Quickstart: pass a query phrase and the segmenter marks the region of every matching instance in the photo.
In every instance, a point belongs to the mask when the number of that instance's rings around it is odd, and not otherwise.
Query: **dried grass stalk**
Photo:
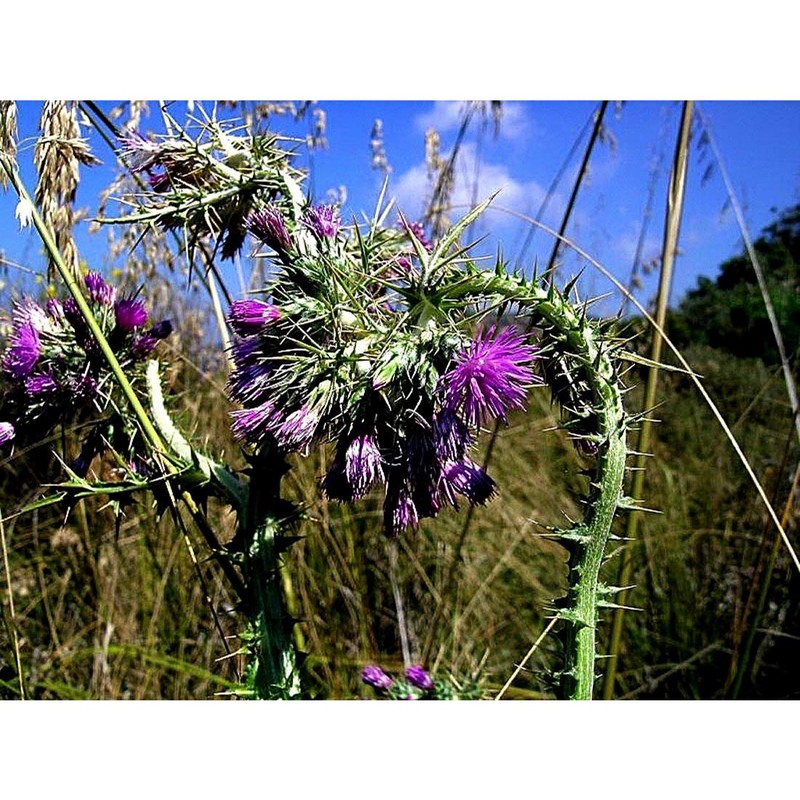
[[[91,165],[102,163],[92,155],[87,141],[81,137],[77,114],[78,106],[77,101],[46,101],[43,105],[40,121],[41,134],[34,148],[34,162],[38,172],[35,200],[47,225],[51,228],[55,235],[56,244],[72,274],[77,277],[79,271],[78,254],[74,241],[73,233],[76,217],[73,206],[80,177],[80,164]],[[48,264],[48,279],[52,279],[56,268],[51,260]]]
[[[16,103],[13,101],[0,101],[0,152],[4,153],[14,160],[17,152],[16,144],[17,138],[17,122]],[[8,180],[5,172],[0,172],[0,185],[4,190],[8,185]]]

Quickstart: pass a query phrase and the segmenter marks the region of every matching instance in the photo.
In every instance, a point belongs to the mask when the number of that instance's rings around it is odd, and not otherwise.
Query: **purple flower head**
[[[269,247],[278,252],[286,251],[292,248],[292,240],[284,219],[279,210],[272,205],[251,214],[245,223],[248,230],[257,238]]]
[[[282,418],[273,401],[269,400],[253,408],[231,411],[232,423],[231,427],[235,437],[241,440],[245,440],[252,444],[258,444],[266,434],[274,433],[283,422]]]
[[[281,318],[281,311],[276,306],[257,300],[249,299],[233,301],[228,315],[228,319],[236,333],[243,336],[260,331]]]
[[[170,186],[171,181],[169,175],[166,171],[157,171],[149,174],[147,179],[150,187],[154,192],[158,193],[165,192]]]
[[[258,404],[268,389],[271,372],[268,366],[263,363],[255,362],[244,365],[237,365],[232,372],[228,382],[228,389],[231,399],[244,405]]]
[[[28,396],[32,398],[48,395],[55,393],[59,388],[58,384],[51,375],[46,374],[30,375],[25,380],[25,391]]]
[[[160,148],[158,144],[150,141],[133,129],[120,138],[121,145],[120,156],[126,161],[133,172],[139,172],[157,163]]]
[[[412,685],[424,691],[431,691],[434,687],[434,682],[429,673],[420,665],[412,665],[405,669],[406,678]]]
[[[419,518],[415,504],[411,497],[405,489],[388,493],[387,494],[384,504],[384,531],[391,536],[396,536],[403,532],[407,527],[416,527],[419,523]]]
[[[460,417],[450,408],[445,408],[435,416],[434,431],[436,453],[439,459],[443,461],[448,460],[453,461],[460,460],[472,443],[472,438],[468,427]]]
[[[99,273],[92,271],[86,274],[84,279],[88,292],[90,301],[98,305],[109,306],[113,305],[116,297],[116,290],[106,282]]]
[[[344,456],[344,467],[345,475],[353,491],[353,499],[358,499],[362,497],[378,482],[384,480],[381,455],[374,436],[368,435],[361,435],[354,438],[348,446]]]
[[[441,483],[443,492],[449,501],[456,507],[455,493],[462,495],[468,499],[472,504],[483,505],[493,496],[496,490],[496,485],[493,479],[479,466],[469,459],[465,459],[455,462],[447,462],[443,468]]]
[[[369,665],[364,667],[361,674],[361,678],[363,682],[379,690],[388,690],[393,684],[392,678],[383,671],[379,666],[373,665]]]
[[[527,388],[537,380],[530,365],[536,355],[537,349],[525,343],[525,335],[508,326],[498,333],[493,328],[483,332],[456,357],[457,364],[442,377],[440,385],[444,391],[445,407],[460,414],[466,423],[476,428],[492,417],[506,421],[506,412],[511,409],[523,409]]]
[[[95,377],[85,373],[80,375],[77,379],[71,380],[69,388],[75,397],[86,399],[93,397],[96,393],[98,388],[98,384]]]
[[[319,421],[319,416],[316,410],[304,404],[301,408],[289,414],[276,431],[276,437],[283,448],[289,450],[300,450],[306,447],[311,443]]]
[[[14,427],[11,423],[3,421],[4,422],[0,422],[0,446],[7,444],[15,438],[15,431]]]
[[[135,337],[131,345],[131,351],[135,359],[143,359],[147,357],[154,351],[160,340],[148,332],[144,332]]]
[[[62,303],[56,298],[49,298],[46,303],[46,310],[51,319],[57,322],[64,320],[64,309]]]
[[[403,219],[398,222],[398,227],[406,232],[410,236],[416,239],[428,252],[432,252],[432,244],[426,237],[424,227],[420,222],[409,222]]]
[[[148,319],[148,314],[142,301],[134,298],[127,298],[116,301],[115,306],[115,315],[117,328],[123,331],[128,332],[145,325]]]
[[[339,212],[334,206],[328,205],[320,205],[315,207],[307,209],[303,216],[303,223],[315,233],[320,238],[330,238],[335,237],[341,225],[339,218]]]
[[[323,480],[322,487],[326,495],[331,499],[348,502],[360,499],[378,482],[384,480],[381,454],[374,436],[369,434],[362,434],[350,440],[344,439],[339,442],[336,459]]]
[[[240,368],[251,365],[257,362],[258,356],[258,352],[261,342],[257,336],[249,336],[247,337],[237,338],[231,348],[232,359],[236,367]]]
[[[41,354],[41,344],[38,332],[30,321],[17,327],[11,337],[11,342],[3,358],[3,367],[7,373],[17,379],[25,378],[32,372]]]

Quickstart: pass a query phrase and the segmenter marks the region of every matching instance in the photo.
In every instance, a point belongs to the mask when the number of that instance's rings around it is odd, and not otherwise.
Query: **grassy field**
[[[394,548],[382,534],[379,502],[368,498],[354,508],[325,501],[318,489],[328,451],[296,458],[285,482],[286,493],[306,510],[284,568],[284,590],[298,624],[296,641],[307,655],[304,666],[307,695],[318,698],[369,697],[358,676],[364,664],[377,663],[389,671],[402,669],[395,584],[412,653],[429,668],[462,684],[477,680],[487,698],[495,695],[545,628],[566,582],[566,554],[545,530],[580,515],[582,459],[560,430],[546,389],[533,392],[529,409],[500,430],[489,464],[501,492],[487,507],[444,515],[401,537]],[[49,507],[14,518],[13,511],[34,498],[19,489],[56,479],[58,466],[51,452],[70,446],[67,438],[17,450],[2,470],[2,504],[10,581],[3,580],[3,627],[0,633],[0,676],[3,698],[19,696],[18,654],[27,695],[42,698],[205,698],[224,695],[236,682],[241,663],[235,652],[241,624],[224,581],[199,540],[186,541],[168,517],[159,520],[146,501],[127,507],[118,525],[112,510],[93,500],[71,508]],[[637,541],[630,542],[635,584],[626,601],[639,609],[625,614],[615,698],[793,698],[800,689],[793,665],[800,654],[798,578],[743,471],[702,400],[682,376],[664,379],[655,441],[646,476],[646,506],[660,510],[641,519]],[[687,353],[734,430],[779,511],[787,502],[798,454],[780,376],[756,360],[742,361],[707,348]],[[195,370],[176,364],[172,373],[181,406],[176,416],[231,455],[238,449],[230,439],[220,379],[199,379]],[[547,635],[506,693],[507,698],[548,698],[561,661],[560,644],[555,633]],[[210,505],[208,513],[224,541],[233,535],[235,519]],[[605,566],[605,582],[616,584],[619,558]],[[601,629],[601,653],[610,630],[608,615]],[[797,512],[787,519],[790,537],[797,529]],[[637,389],[627,397],[636,408]]]

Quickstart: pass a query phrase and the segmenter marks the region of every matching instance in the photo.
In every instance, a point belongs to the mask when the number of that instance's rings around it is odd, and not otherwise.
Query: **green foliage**
[[[743,358],[762,358],[768,363],[778,363],[779,356],[755,274],[747,252],[722,263],[717,280],[701,277],[696,288],[689,292],[670,316],[668,326],[672,339],[681,347],[693,344],[705,344]],[[753,244],[763,271],[789,357],[796,353],[800,344],[800,225],[800,204],[781,212],[776,221],[767,227]]]

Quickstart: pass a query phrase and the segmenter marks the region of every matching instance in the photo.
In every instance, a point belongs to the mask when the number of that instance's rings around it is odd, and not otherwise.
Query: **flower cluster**
[[[446,680],[436,680],[422,665],[411,665],[405,669],[403,678],[394,679],[377,665],[366,665],[361,673],[361,681],[371,687],[383,698],[395,700],[435,700],[476,699],[483,693],[475,683],[459,687]]]
[[[493,479],[469,456],[480,428],[495,419],[507,422],[508,412],[523,408],[527,389],[539,381],[532,368],[538,351],[527,343],[527,336],[512,327],[482,329],[474,339],[453,325],[403,325],[411,317],[409,303],[402,303],[403,278],[392,284],[378,270],[360,272],[353,260],[347,261],[346,247],[335,210],[326,205],[305,210],[294,225],[270,205],[248,218],[248,230],[272,249],[284,267],[272,288],[272,298],[234,301],[227,317],[236,336],[232,354],[234,368],[228,384],[230,398],[242,406],[231,413],[233,434],[256,449],[275,447],[284,452],[307,451],[312,444],[335,443],[334,458],[320,485],[328,499],[353,503],[378,486],[384,487],[384,529],[391,537],[450,506],[458,508],[461,501],[482,506],[496,493]],[[388,265],[405,245],[400,232],[392,242],[395,249],[381,251],[374,262]]]
[[[35,422],[38,434],[67,418],[73,418],[85,409],[103,410],[108,403],[114,385],[106,362],[74,299],[51,298],[42,305],[28,298],[16,305],[13,316],[13,327],[1,360],[4,388],[2,399],[3,415],[13,419],[14,423],[0,422],[0,443],[11,441],[15,430]],[[123,366],[134,366],[151,355],[157,344],[172,331],[168,320],[151,326],[145,304],[137,297],[119,297],[116,289],[95,272],[89,272],[84,280],[88,303],[101,330]]]

